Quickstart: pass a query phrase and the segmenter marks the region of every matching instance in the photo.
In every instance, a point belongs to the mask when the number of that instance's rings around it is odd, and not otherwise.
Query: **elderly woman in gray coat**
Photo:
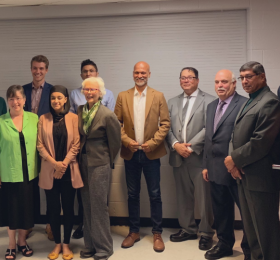
[[[88,258],[94,256],[95,259],[100,259],[104,260],[109,258],[113,253],[113,243],[110,231],[110,222],[108,208],[108,195],[110,187],[111,173],[114,166],[114,160],[121,146],[121,128],[118,119],[112,111],[102,105],[101,100],[105,93],[106,93],[103,80],[99,77],[92,77],[84,80],[82,84],[82,90],[88,103],[78,108],[79,126],[79,130],[81,138],[80,161],[80,169],[84,184],[84,188],[81,188],[81,193],[84,211],[84,240],[86,250],[80,252],[81,258]]]

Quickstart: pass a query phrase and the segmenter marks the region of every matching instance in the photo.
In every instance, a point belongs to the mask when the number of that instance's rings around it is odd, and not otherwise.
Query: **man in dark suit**
[[[23,86],[25,93],[26,97],[26,101],[24,109],[27,111],[35,113],[40,117],[41,115],[50,112],[49,103],[49,93],[52,86],[45,81],[45,77],[48,71],[49,61],[45,56],[41,55],[36,55],[38,56],[33,57],[31,61],[31,70],[33,81],[30,83]]]
[[[226,157],[225,162],[226,167],[233,177],[237,179],[240,203],[244,226],[251,252],[252,259],[273,260],[280,260],[280,232],[279,217],[278,213],[279,209],[279,181],[280,173],[272,168],[273,163],[279,163],[279,153],[280,107],[280,103],[276,95],[272,93],[267,85],[265,72],[263,67],[260,63],[251,61],[245,64],[240,69],[240,80],[245,91],[250,94],[250,99],[242,106],[236,120],[230,145],[230,156]]]
[[[52,86],[45,81],[45,77],[48,71],[49,62],[46,56],[41,55],[37,55],[32,58],[31,63],[31,71],[33,79],[32,82],[23,86],[25,92],[26,98],[24,109],[26,111],[32,112],[38,115],[38,117],[46,113],[50,112],[49,103],[49,93]],[[54,238],[49,223],[46,227],[46,231],[49,240],[54,241]],[[38,204],[36,207],[36,214],[38,219],[40,212],[40,197],[38,193],[36,204]],[[32,231],[31,229],[27,231],[27,238]]]
[[[202,173],[204,180],[210,183],[212,203],[215,224],[218,240],[218,244],[210,250],[206,252],[205,259],[219,259],[233,254],[232,248],[235,242],[234,231],[233,227],[234,221],[234,204],[235,202],[240,210],[237,186],[236,182],[228,172],[224,164],[224,160],[228,154],[229,144],[235,120],[238,113],[241,107],[248,99],[236,93],[236,79],[233,73],[228,70],[220,70],[215,77],[215,90],[219,98],[210,103],[207,108],[206,125],[204,153],[204,158],[203,163],[204,169]],[[245,260],[251,259],[248,243],[245,234],[241,246],[245,256]]]

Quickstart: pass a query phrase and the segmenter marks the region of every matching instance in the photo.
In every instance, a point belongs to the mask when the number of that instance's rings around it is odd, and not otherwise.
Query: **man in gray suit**
[[[204,180],[210,183],[213,213],[214,213],[214,221],[218,239],[218,244],[210,250],[206,252],[205,259],[219,259],[233,254],[232,248],[235,242],[234,231],[233,227],[235,214],[234,213],[234,204],[235,202],[240,210],[237,186],[236,182],[228,172],[224,164],[224,160],[227,156],[233,128],[236,117],[241,107],[248,99],[236,93],[236,79],[233,73],[228,70],[220,70],[215,77],[215,90],[219,98],[210,103],[207,108],[205,141],[203,165],[204,169],[202,173]],[[251,259],[248,243],[245,234],[241,244],[245,256],[245,260]]]
[[[251,251],[251,257],[255,260],[280,260],[280,232],[279,217],[278,213],[279,209],[279,181],[280,173],[272,168],[273,163],[279,164],[279,150],[280,144],[279,140],[280,120],[280,103],[276,95],[272,93],[267,85],[265,72],[263,67],[260,63],[251,61],[245,64],[240,69],[240,80],[245,91],[249,94],[250,98],[241,108],[236,120],[233,132],[232,141],[230,145],[230,156],[226,157],[225,164],[228,170],[235,179],[237,179],[239,196],[244,227],[248,240]]]
[[[190,67],[186,67],[181,70],[180,77],[180,85],[184,92],[168,101],[169,110],[171,121],[171,127],[167,137],[167,141],[170,148],[170,157],[169,162],[173,169],[175,179],[177,195],[178,218],[179,223],[182,228],[179,232],[170,236],[171,242],[177,242],[194,239],[197,239],[197,231],[201,234],[199,245],[200,250],[207,250],[211,248],[213,241],[212,239],[214,232],[212,228],[213,221],[213,217],[211,204],[209,183],[205,182],[202,177],[203,150],[204,146],[205,129],[206,111],[207,105],[216,98],[198,89],[199,78],[198,77],[198,71],[194,68]],[[195,221],[194,214],[195,198],[198,203],[201,219],[198,229],[198,227]]]

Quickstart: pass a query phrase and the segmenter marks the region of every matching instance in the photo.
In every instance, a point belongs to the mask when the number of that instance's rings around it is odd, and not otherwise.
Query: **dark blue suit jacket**
[[[50,112],[49,101],[49,95],[52,85],[45,82],[43,89],[39,106],[38,111],[38,117],[40,117],[42,115]],[[23,86],[25,92],[26,98],[26,100],[24,110],[27,111],[31,112],[31,99],[32,87],[32,83],[30,83]]]
[[[210,103],[207,108],[206,125],[205,139],[204,154],[204,158],[203,165],[208,171],[208,176],[209,180],[222,185],[236,185],[236,181],[232,177],[230,173],[227,170],[224,164],[224,159],[228,156],[229,144],[231,137],[235,121],[238,113],[241,107],[248,99],[236,93],[224,114],[218,124],[215,133],[213,129],[214,125],[214,121],[216,110],[219,100],[217,99]]]

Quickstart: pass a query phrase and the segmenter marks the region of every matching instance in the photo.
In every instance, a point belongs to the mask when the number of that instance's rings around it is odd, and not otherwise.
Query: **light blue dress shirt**
[[[84,94],[81,93],[82,87],[80,87],[80,88],[72,90],[70,96],[70,106],[71,104],[70,111],[73,113],[77,114],[78,107],[81,105],[82,105],[86,104],[86,100]],[[106,89],[106,93],[103,97],[102,101],[101,101],[103,105],[110,109],[112,111],[114,111],[115,103],[114,95],[113,94],[111,90]]]

